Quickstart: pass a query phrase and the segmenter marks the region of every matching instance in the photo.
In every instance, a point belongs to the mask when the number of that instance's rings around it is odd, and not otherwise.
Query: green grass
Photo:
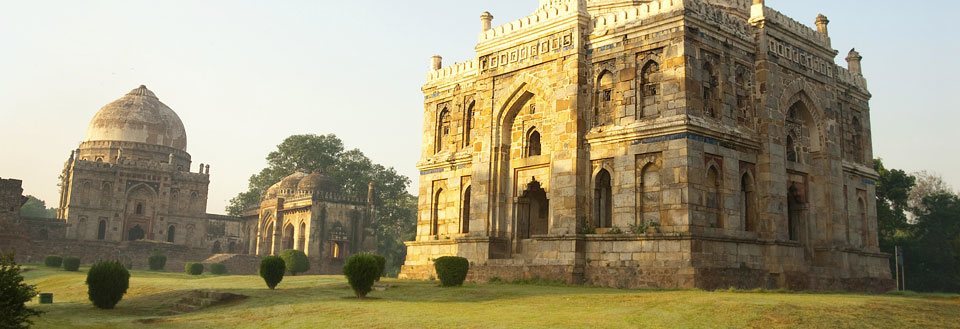
[[[36,319],[36,328],[421,328],[765,328],[792,327],[817,328],[960,328],[960,296],[909,294],[872,295],[762,292],[642,291],[532,284],[471,284],[458,288],[439,288],[436,282],[383,281],[393,287],[385,291],[373,291],[368,300],[356,300],[342,276],[287,276],[275,291],[268,290],[258,276],[189,276],[184,274],[133,271],[129,292],[114,310],[98,310],[88,302],[84,283],[86,268],[77,273],[32,266],[24,275],[43,292],[55,293],[55,305],[38,305],[36,299],[30,305],[47,313]],[[185,314],[169,315],[173,304],[188,292],[196,289],[230,292],[250,296],[246,300]]]

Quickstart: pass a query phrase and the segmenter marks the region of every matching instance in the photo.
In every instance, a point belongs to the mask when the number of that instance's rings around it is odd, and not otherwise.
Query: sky
[[[433,54],[443,55],[445,65],[474,58],[482,11],[491,11],[496,26],[533,13],[537,0],[279,1],[210,0],[154,0],[24,1],[0,0],[0,177],[22,179],[25,191],[55,206],[58,201],[57,179],[69,154],[83,140],[88,123],[97,110],[143,83],[179,114],[186,128],[192,161],[212,165],[208,212],[223,213],[228,200],[246,188],[248,177],[266,166],[265,156],[286,137],[295,134],[337,134],[348,148],[358,148],[374,161],[396,169],[417,184],[423,105],[422,86]],[[928,0],[920,7],[890,0],[768,0],[766,4],[810,26],[819,12],[829,16],[833,47],[839,50],[838,63],[853,46],[864,56],[863,69],[874,97],[871,103],[874,153],[890,168],[939,173],[953,186],[960,186],[960,154],[952,143],[960,136],[960,102],[956,96],[960,66],[952,57],[960,51],[960,43],[950,35],[960,1]]]

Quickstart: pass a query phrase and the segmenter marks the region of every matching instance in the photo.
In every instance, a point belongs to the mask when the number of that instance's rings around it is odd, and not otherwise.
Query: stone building
[[[90,122],[86,137],[77,150],[71,152],[61,175],[61,191],[58,218],[67,224],[66,239],[101,241],[124,241],[151,240],[198,248],[208,248],[213,252],[237,252],[242,244],[242,224],[239,218],[206,214],[210,166],[201,164],[192,172],[192,159],[187,150],[187,138],[184,126],[177,114],[158,99],[156,95],[144,86],[140,86],[124,96],[100,109]]]
[[[828,290],[884,290],[892,287],[887,257],[878,247],[869,104],[870,96],[856,50],[849,53],[846,68],[836,65],[826,17],[818,16],[813,29],[766,6],[763,0],[542,0],[533,15],[493,28],[490,13],[483,13],[475,59],[444,68],[438,55],[423,87],[425,98],[417,238],[409,243],[401,278],[426,278],[433,275],[432,260],[440,256],[459,255],[470,259],[472,280],[538,278],[616,287],[778,288]]]
[[[360,252],[375,252],[377,244],[372,228],[373,220],[373,184],[369,185],[367,198],[347,195],[340,192],[340,188],[327,176],[319,172],[308,173],[297,171],[268,188],[259,207],[248,211],[245,218],[249,239],[249,253],[256,255],[275,255],[284,250],[294,249],[303,251],[311,260],[311,267],[322,273],[341,273],[343,261],[352,254]]]
[[[0,178],[0,238],[9,238],[21,235],[22,233],[19,227],[21,220],[20,212],[22,206],[26,203],[27,199],[23,194],[22,181],[14,179],[6,179]]]

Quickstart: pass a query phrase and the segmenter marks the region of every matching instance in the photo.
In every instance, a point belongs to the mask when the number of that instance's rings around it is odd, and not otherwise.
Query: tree
[[[960,240],[960,197],[954,194],[941,192],[926,197],[921,201],[921,205],[918,209],[917,223],[913,227],[914,232],[911,239],[905,248],[905,266],[908,271],[907,280],[907,288],[911,290],[924,291],[960,292],[960,260],[957,253],[957,245]]]
[[[289,249],[281,252],[279,256],[283,259],[287,272],[295,276],[300,273],[303,273],[309,270],[310,266],[309,259],[303,251],[293,249]]]
[[[883,252],[893,253],[894,247],[902,242],[909,227],[907,219],[908,201],[911,190],[915,184],[916,179],[902,170],[893,169],[889,170],[885,168],[881,159],[874,160],[874,166],[880,177],[876,187],[879,236],[880,247]]]
[[[26,303],[38,294],[35,286],[24,283],[24,279],[21,273],[21,267],[15,263],[13,255],[0,255],[0,328],[28,328],[32,322],[29,318],[35,316],[39,316],[41,312],[26,307]]]
[[[268,166],[250,178],[248,190],[239,194],[231,200],[227,210],[230,215],[239,215],[246,209],[257,206],[268,188],[296,170],[325,172],[338,187],[343,194],[366,197],[369,182],[374,182],[374,193],[373,198],[375,210],[374,220],[369,227],[375,232],[378,241],[377,252],[387,258],[389,272],[399,267],[403,260],[405,248],[402,241],[412,239],[415,233],[417,201],[415,197],[409,194],[407,190],[411,182],[409,178],[401,175],[393,169],[374,163],[358,149],[345,150],[343,142],[334,134],[327,135],[296,135],[288,137],[273,151],[267,157]]]
[[[20,214],[22,217],[43,218],[56,218],[56,208],[47,208],[45,202],[31,195],[27,195],[28,200],[21,208]]]
[[[924,198],[938,194],[949,194],[953,193],[951,188],[943,179],[940,175],[925,171],[921,171],[911,174],[915,181],[914,187],[910,189],[907,198],[907,203],[912,215],[917,216],[921,213],[926,211],[925,207]]]

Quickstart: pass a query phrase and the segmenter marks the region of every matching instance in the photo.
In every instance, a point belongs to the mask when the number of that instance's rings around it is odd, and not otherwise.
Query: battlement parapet
[[[492,28],[489,30],[481,32],[479,39],[481,44],[509,35],[530,29],[535,26],[539,26],[557,19],[570,17],[582,13],[586,14],[585,8],[581,5],[580,0],[541,0],[541,5],[536,12],[523,18]]]
[[[831,49],[829,37],[808,26],[793,19],[769,7],[765,7],[764,12],[765,18],[767,22],[771,22],[780,27],[809,41],[829,49]]]
[[[600,15],[593,18],[593,35],[598,36],[602,36],[618,28],[630,25],[639,25],[643,24],[645,19],[653,17],[662,14],[683,10],[685,1],[691,0],[656,0],[647,3]]]
[[[450,66],[442,68],[438,70],[433,70],[427,74],[427,83],[443,80],[455,79],[459,77],[463,77],[472,76],[477,74],[479,65],[477,60],[471,60],[471,61],[456,63]]]

